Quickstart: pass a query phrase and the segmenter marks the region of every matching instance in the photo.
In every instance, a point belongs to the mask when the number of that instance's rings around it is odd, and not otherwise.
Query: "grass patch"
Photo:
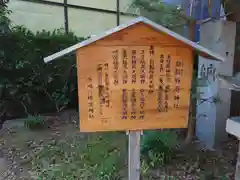
[[[174,151],[176,147],[179,142],[179,139],[176,133],[172,131],[166,130],[162,131],[147,131],[145,132],[141,142],[141,153],[146,167],[148,165],[147,164],[153,168],[160,165],[161,166],[165,164],[170,162],[174,154]]]
[[[46,128],[46,123],[45,125],[44,117],[42,116],[29,116],[29,117],[25,119],[24,124],[25,127],[30,129],[31,130],[38,130]]]
[[[90,135],[83,141],[75,137],[66,137],[65,139],[58,142],[53,142],[53,143],[43,147],[36,153],[34,158],[32,162],[32,167],[34,174],[35,179],[48,180],[56,180],[60,179],[75,180],[118,180],[123,179],[125,172],[126,164],[125,166],[126,152],[126,136],[118,133],[104,133],[106,134]]]

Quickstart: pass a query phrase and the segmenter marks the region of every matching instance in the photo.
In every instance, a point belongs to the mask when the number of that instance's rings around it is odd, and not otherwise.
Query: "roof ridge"
[[[150,26],[154,29],[166,34],[178,40],[194,49],[195,51],[199,51],[200,53],[205,55],[209,58],[222,61],[225,61],[225,58],[214,52],[194,42],[170,30],[165,27],[154,22],[142,16],[140,16],[136,18],[118,26],[108,30],[104,32],[99,35],[95,35],[86,40],[83,41],[67,48],[60,51],[49,56],[44,58],[44,61],[47,62],[51,61],[74,51],[77,49],[81,48],[110,35],[114,33],[116,33],[126,28],[136,24],[140,22],[142,22]]]

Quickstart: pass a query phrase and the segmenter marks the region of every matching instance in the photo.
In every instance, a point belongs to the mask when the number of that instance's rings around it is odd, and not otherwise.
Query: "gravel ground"
[[[52,126],[52,128],[41,131],[29,131],[24,128],[22,120],[16,121],[8,121],[0,132],[0,180],[13,180],[30,179],[30,160],[26,158],[28,153],[31,152],[40,145],[44,143],[48,143],[50,141],[56,141],[59,139],[63,139],[67,134],[71,133],[75,136],[81,136],[77,126],[73,124],[76,123],[76,119],[77,114],[72,113],[67,121],[67,123],[56,118],[58,120]],[[234,178],[235,164],[238,141],[230,135],[228,141],[222,144],[220,149],[213,151],[205,151],[198,147],[197,141],[177,154],[171,162],[171,164],[167,164],[154,170],[150,170],[143,179],[152,179],[161,180],[167,179],[192,180],[233,180]],[[74,123],[69,123],[73,119]],[[66,118],[66,114],[62,117]]]

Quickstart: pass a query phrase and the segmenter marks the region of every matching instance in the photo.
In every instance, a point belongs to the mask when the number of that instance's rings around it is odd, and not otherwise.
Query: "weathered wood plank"
[[[185,47],[176,47],[179,43],[173,39],[164,36],[160,33],[157,33],[150,28],[142,26],[142,24],[138,24],[136,28],[125,30],[124,34],[120,33],[99,41],[89,46],[79,49],[77,53],[78,83],[80,110],[80,123],[81,131],[116,131],[173,128],[186,128],[188,121],[188,113],[193,64],[192,50]],[[174,47],[165,47],[159,40],[155,40],[161,38]],[[138,45],[126,45],[136,40]]]

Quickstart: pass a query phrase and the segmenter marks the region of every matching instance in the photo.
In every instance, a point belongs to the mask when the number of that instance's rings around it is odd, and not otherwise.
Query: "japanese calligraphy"
[[[131,96],[131,119],[136,119],[136,93],[135,89],[132,89]]]
[[[169,85],[171,78],[171,57],[172,56],[168,55],[166,61],[166,67],[165,65],[166,71],[166,82],[165,91],[164,106],[164,111],[167,112],[168,112],[169,106],[169,97],[170,85]]]
[[[169,104],[168,102],[169,98],[169,93],[168,95],[170,88],[169,84],[168,86],[167,84],[165,87],[165,96],[164,107],[164,111],[167,112],[168,112]]]
[[[94,109],[93,102],[94,104],[93,95],[92,89],[93,91],[92,78],[90,77],[89,76],[87,80],[88,96],[88,117],[89,119],[93,119],[94,117]]]
[[[168,55],[166,61],[166,74],[167,82],[169,82],[171,77],[171,57],[172,56]]]
[[[124,49],[122,51],[122,55],[123,59],[122,57],[123,71],[123,79],[122,77],[123,81],[123,84],[127,84],[128,80],[128,72],[127,74],[128,64],[127,51],[128,50]]]
[[[159,68],[160,73],[163,72],[164,72],[164,55],[162,53],[160,56],[160,70]]]
[[[145,74],[146,63],[144,57],[145,59],[144,54],[144,50],[141,50],[140,55],[141,55],[140,64],[140,83],[143,84],[145,83],[145,77],[146,79]]]
[[[104,72],[105,76],[104,78],[105,80],[105,103],[106,107],[110,108],[108,107],[110,107],[110,102],[109,87],[109,74],[108,69],[109,71],[108,63],[105,63],[104,66],[104,70],[105,74]]]
[[[175,77],[175,88],[174,103],[174,108],[179,108],[180,104],[180,88],[181,76],[183,76],[183,61],[179,60],[176,61]]]
[[[139,119],[144,119],[145,115],[145,109],[144,111],[145,102],[144,89],[140,89],[140,115]]]
[[[127,119],[128,118],[127,114],[128,116],[127,107],[127,102],[128,94],[126,89],[122,89],[122,119]]]
[[[135,84],[136,82],[136,50],[132,50],[132,84]]]
[[[202,66],[200,68],[200,75],[201,79],[206,81],[210,81],[214,82],[216,79],[216,68],[212,65],[214,64],[205,65],[207,64],[202,64]]]
[[[103,86],[104,88],[103,83],[103,69],[102,64],[98,64],[97,70],[98,72],[98,84],[99,102],[100,108],[99,106],[100,111],[100,115],[103,115],[102,108],[105,102],[104,91]]]
[[[164,92],[163,83],[163,79],[161,76],[159,79],[159,84],[157,98],[157,108],[159,112],[163,112],[164,110],[163,104],[164,100],[163,102],[164,99],[163,98]]]
[[[114,85],[118,85],[119,81],[118,76],[118,70],[119,66],[118,55],[118,50],[116,50],[112,52],[113,64],[113,68],[114,72],[113,77],[114,80],[113,81]]]
[[[154,47],[152,46],[150,46],[149,51],[150,57],[149,72],[149,94],[153,93],[154,91],[154,67],[155,69],[154,65],[154,61],[153,57],[155,52],[154,51]]]

